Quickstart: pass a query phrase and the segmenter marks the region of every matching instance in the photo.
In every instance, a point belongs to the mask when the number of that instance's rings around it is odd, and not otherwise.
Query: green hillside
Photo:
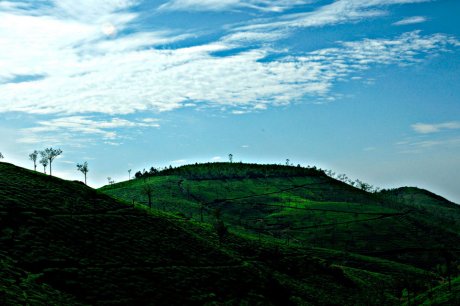
[[[221,219],[236,232],[261,239],[305,246],[313,246],[340,250],[367,255],[377,256],[432,270],[438,264],[444,263],[446,255],[458,257],[458,253],[445,255],[447,249],[457,245],[460,240],[458,225],[460,218],[460,207],[430,193],[426,193],[438,201],[435,208],[415,202],[408,203],[393,195],[393,192],[368,193],[326,176],[321,170],[309,168],[270,165],[266,166],[234,163],[212,163],[210,164],[192,165],[166,170],[134,180],[104,187],[101,191],[120,199],[142,203],[146,202],[145,186],[151,186],[154,195],[153,206],[164,211],[177,212],[198,221],[210,222],[214,220],[216,211],[221,215]]]
[[[0,304],[9,305],[238,305],[401,305],[406,296],[413,297],[443,283],[447,276],[456,276],[457,255],[448,244],[459,245],[458,232],[438,223],[442,216],[435,218],[425,217],[437,227],[417,219],[424,212],[379,194],[369,194],[327,177],[322,171],[297,167],[226,164],[195,165],[161,172],[154,175],[108,186],[96,191],[79,182],[66,181],[0,162]],[[152,190],[152,209],[148,208],[148,190]]]
[[[441,306],[460,305],[460,277],[451,280],[450,286],[448,281],[446,280],[440,285],[429,289],[428,291],[421,294],[416,297],[414,302],[418,305],[427,305],[425,306],[434,305]]]

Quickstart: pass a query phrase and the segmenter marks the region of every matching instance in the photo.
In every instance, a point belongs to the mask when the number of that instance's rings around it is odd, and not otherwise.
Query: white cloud
[[[460,138],[456,137],[449,137],[451,138],[439,139],[428,139],[422,140],[418,139],[413,139],[403,142],[398,143],[398,145],[401,149],[400,153],[411,154],[420,154],[429,150],[443,149],[454,148],[458,148],[460,145]]]
[[[297,56],[286,56],[272,62],[260,61],[273,53],[271,49],[263,47],[224,57],[213,56],[214,51],[233,49],[235,45],[216,42],[200,46],[170,50],[136,50],[130,49],[88,56],[77,60],[56,54],[62,61],[34,73],[47,74],[46,78],[29,82],[0,84],[0,112],[12,111],[47,114],[58,113],[76,114],[86,113],[127,114],[146,110],[169,111],[191,104],[213,106],[227,106],[235,108],[234,113],[247,112],[256,109],[262,110],[271,105],[283,105],[298,101],[306,95],[321,97],[327,95],[336,81],[379,64],[406,64],[418,61],[426,54],[436,54],[457,45],[458,41],[448,35],[436,34],[423,36],[418,32],[410,32],[394,39],[368,39],[360,41],[339,43],[336,48],[323,49]]]
[[[187,160],[183,159],[178,159],[180,160],[176,160],[169,162],[172,164],[178,165],[179,164],[183,164],[187,163]]]
[[[414,131],[418,133],[425,134],[434,133],[439,132],[443,130],[447,130],[460,129],[460,122],[456,121],[452,122],[447,122],[434,124],[418,123],[414,124],[411,126]]]
[[[147,111],[163,112],[189,106],[196,107],[208,106],[229,109],[236,114],[265,109],[274,105],[284,105],[298,101],[307,96],[328,99],[334,84],[345,77],[353,77],[361,71],[379,64],[406,64],[418,61],[426,54],[437,54],[460,44],[455,38],[444,34],[422,35],[418,32],[411,32],[392,39],[368,39],[360,41],[338,43],[336,48],[322,49],[307,53],[288,56],[286,50],[277,50],[264,43],[285,37],[286,31],[278,28],[268,32],[255,30],[231,32],[219,40],[196,46],[166,50],[154,46],[186,39],[191,35],[165,31],[134,31],[130,34],[121,34],[138,16],[128,10],[137,1],[94,1],[86,0],[78,3],[68,0],[56,0],[43,7],[23,9],[18,5],[0,9],[0,112],[17,112],[65,115],[75,126],[62,126],[63,122],[52,122],[67,131],[91,131],[106,138],[116,137],[104,125],[106,121],[102,120],[100,129],[86,121],[96,121],[98,117],[72,116],[91,113],[116,115]],[[319,25],[360,16],[376,13],[366,8],[387,4],[421,2],[416,0],[367,0],[358,3],[339,0],[312,13],[289,15],[285,22],[307,22],[306,24]],[[223,57],[214,53],[256,45],[251,49]],[[39,76],[28,81],[12,82],[16,77]],[[277,55],[277,60],[263,61],[270,55]],[[38,130],[51,127],[40,121]],[[298,1],[283,1],[278,3],[294,5]],[[275,1],[257,1],[269,5]],[[114,27],[104,30],[108,23]],[[28,6],[27,2],[17,2]]]
[[[220,156],[214,156],[216,157],[212,157],[211,160],[211,161],[216,162],[222,160],[222,157]]]
[[[192,10],[199,11],[221,11],[240,8],[247,8],[261,11],[280,12],[293,7],[312,2],[308,0],[171,0],[160,6],[158,10],[171,10],[188,11]]]
[[[83,116],[59,117],[48,121],[39,121],[36,127],[22,129],[23,137],[19,139],[19,142],[26,143],[56,143],[60,141],[76,138],[81,134],[90,135],[96,135],[106,140],[108,144],[116,144],[112,141],[118,138],[117,134],[114,130],[119,128],[150,127],[160,127],[156,120],[150,119],[145,119],[141,121],[130,121],[118,118],[113,118],[109,120],[93,120],[92,117]],[[81,145],[78,141],[72,142]]]
[[[422,23],[427,21],[427,18],[423,16],[412,16],[414,17],[409,17],[393,23],[393,25],[398,26],[409,25],[413,24],[417,24]]]
[[[426,2],[431,0],[362,0],[358,1],[354,0],[336,0],[330,4],[322,6],[314,11],[290,14],[276,19],[267,20],[264,22],[259,22],[239,28],[239,30],[251,30],[274,29],[286,28],[307,27],[316,27],[363,20],[364,19],[386,15],[387,13],[383,8],[389,5]]]

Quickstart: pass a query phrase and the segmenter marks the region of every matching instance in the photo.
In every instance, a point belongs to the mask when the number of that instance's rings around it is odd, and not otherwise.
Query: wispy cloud
[[[458,148],[460,145],[460,138],[456,137],[452,137],[444,139],[435,139],[415,140],[413,139],[398,143],[397,145],[401,148],[400,153],[409,154],[420,154],[425,152],[428,150],[444,149],[451,148]]]
[[[183,159],[178,159],[180,160],[175,160],[170,162],[170,163],[175,165],[179,165],[187,163],[187,160]]]
[[[423,2],[423,0],[373,0],[359,1],[339,0],[311,12],[278,17],[277,22],[258,25],[274,27],[269,31],[256,29],[258,24],[251,25],[254,29],[233,29],[215,40],[189,47],[165,49],[156,46],[190,38],[190,34],[169,30],[149,30],[133,28],[139,16],[131,9],[139,2],[128,0],[111,1],[107,0],[97,1],[44,0],[33,4],[27,1],[4,2],[0,9],[1,70],[0,75],[0,112],[19,112],[65,116],[70,121],[39,122],[37,127],[29,129],[29,133],[42,133],[45,129],[96,134],[109,140],[113,133],[107,125],[115,122],[99,119],[104,116],[89,117],[76,115],[97,113],[116,116],[144,111],[164,112],[186,107],[215,107],[239,114],[297,102],[306,97],[317,99],[332,99],[334,83],[348,77],[358,77],[359,73],[376,65],[405,65],[420,61],[427,55],[435,55],[460,45],[456,38],[443,34],[423,35],[419,32],[410,32],[391,39],[366,39],[358,41],[337,42],[336,47],[307,52],[292,53],[288,50],[278,49],[268,43],[287,37],[290,26],[315,26],[338,23],[381,14],[377,8],[392,4]],[[275,1],[261,0],[248,2],[260,6],[277,6],[287,7],[301,4],[307,1]],[[243,1],[204,1],[209,5],[242,5]],[[21,140],[30,142],[38,139],[29,137]],[[182,3],[197,4],[190,0]],[[132,127],[126,122],[125,128]]]
[[[382,16],[387,14],[385,7],[389,5],[426,2],[431,0],[364,0],[360,1],[350,0],[337,0],[329,4],[308,12],[296,13],[285,15],[279,18],[272,19],[268,19],[263,22],[256,22],[250,25],[240,27],[239,30],[255,30],[268,29],[291,28],[316,27],[356,21]]]
[[[417,24],[422,23],[427,21],[427,18],[423,16],[412,16],[414,17],[409,17],[393,23],[393,25],[398,26],[409,25],[413,24]]]
[[[58,142],[60,138],[65,140],[69,140],[73,137],[77,139],[80,134],[89,135],[95,135],[113,144],[113,142],[118,136],[115,130],[121,128],[148,127],[160,127],[157,121],[153,119],[146,119],[138,121],[130,121],[118,118],[113,118],[109,120],[96,120],[91,117],[83,116],[72,116],[53,119],[46,121],[39,121],[38,126],[29,128],[22,129],[23,137],[18,141],[24,143],[42,143],[49,142],[50,138],[54,139],[52,143]],[[56,135],[52,137],[51,135]]]
[[[188,11],[192,10],[199,11],[220,11],[232,9],[245,8],[262,11],[275,12],[280,12],[293,7],[311,2],[311,0],[172,0],[162,4],[159,8],[159,10],[169,10]]]
[[[272,61],[261,61],[267,57],[280,52],[266,47],[245,51],[231,56],[213,56],[214,51],[234,49],[234,45],[219,41],[200,46],[173,50],[131,50],[81,58],[77,62],[63,55],[59,70],[52,65],[36,73],[48,74],[46,78],[29,82],[0,84],[3,102],[0,106],[0,112],[14,111],[45,114],[56,113],[89,113],[126,114],[144,110],[169,111],[194,103],[198,105],[237,107],[235,111],[245,112],[252,109],[264,109],[269,105],[283,105],[298,101],[307,95],[322,97],[330,93],[333,84],[340,79],[370,68],[377,64],[407,64],[419,61],[427,54],[437,54],[459,44],[455,38],[444,34],[422,35],[418,32],[409,32],[393,39],[368,39],[360,41],[339,43],[336,48],[323,49],[299,55],[288,55]],[[11,68],[18,73],[18,65]]]
[[[460,129],[460,122],[456,121],[452,121],[454,122],[447,122],[434,124],[418,123],[414,124],[411,126],[414,131],[418,133],[425,134],[427,134],[439,132],[443,130],[449,130]]]

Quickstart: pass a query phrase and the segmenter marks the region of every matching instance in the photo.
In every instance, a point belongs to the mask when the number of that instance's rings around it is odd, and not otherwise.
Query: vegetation
[[[85,160],[85,162],[81,164],[77,164],[76,166],[78,171],[82,172],[84,175],[84,180],[86,185],[87,183],[87,174],[89,171],[88,164]]]
[[[47,148],[43,151],[42,158],[48,159],[49,164],[50,176],[52,175],[52,163],[54,159],[58,156],[62,154],[62,150],[60,149]]]
[[[47,167],[49,163],[46,153],[44,151],[40,151],[41,158],[39,162],[43,167],[44,171],[44,174],[46,174],[46,167]]]
[[[9,250],[0,254],[0,304],[49,304],[174,305],[196,304],[201,305],[395,305],[419,303],[445,305],[456,301],[459,290],[459,253],[456,247],[460,241],[458,225],[460,210],[455,204],[423,190],[407,188],[370,193],[330,177],[323,170],[290,166],[245,164],[232,162],[192,165],[153,171],[129,181],[111,184],[96,191],[78,182],[69,182],[0,162],[0,250]]]
[[[34,171],[36,171],[37,165],[37,160],[39,153],[38,151],[34,150],[35,151],[30,154],[29,155],[29,159],[33,162],[34,166]]]

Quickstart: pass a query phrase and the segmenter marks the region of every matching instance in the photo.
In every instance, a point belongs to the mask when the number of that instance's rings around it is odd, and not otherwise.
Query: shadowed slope
[[[81,184],[39,174],[0,162],[0,234],[0,249],[8,251],[8,257],[15,261],[17,267],[35,275],[37,284],[43,282],[63,292],[74,295],[80,302],[107,304],[146,304],[155,302],[165,304],[204,303],[214,301],[239,300],[251,303],[271,303],[263,297],[264,282],[252,267],[216,248],[214,244],[181,227],[178,222],[163,214],[153,215],[146,211],[122,204]]]

